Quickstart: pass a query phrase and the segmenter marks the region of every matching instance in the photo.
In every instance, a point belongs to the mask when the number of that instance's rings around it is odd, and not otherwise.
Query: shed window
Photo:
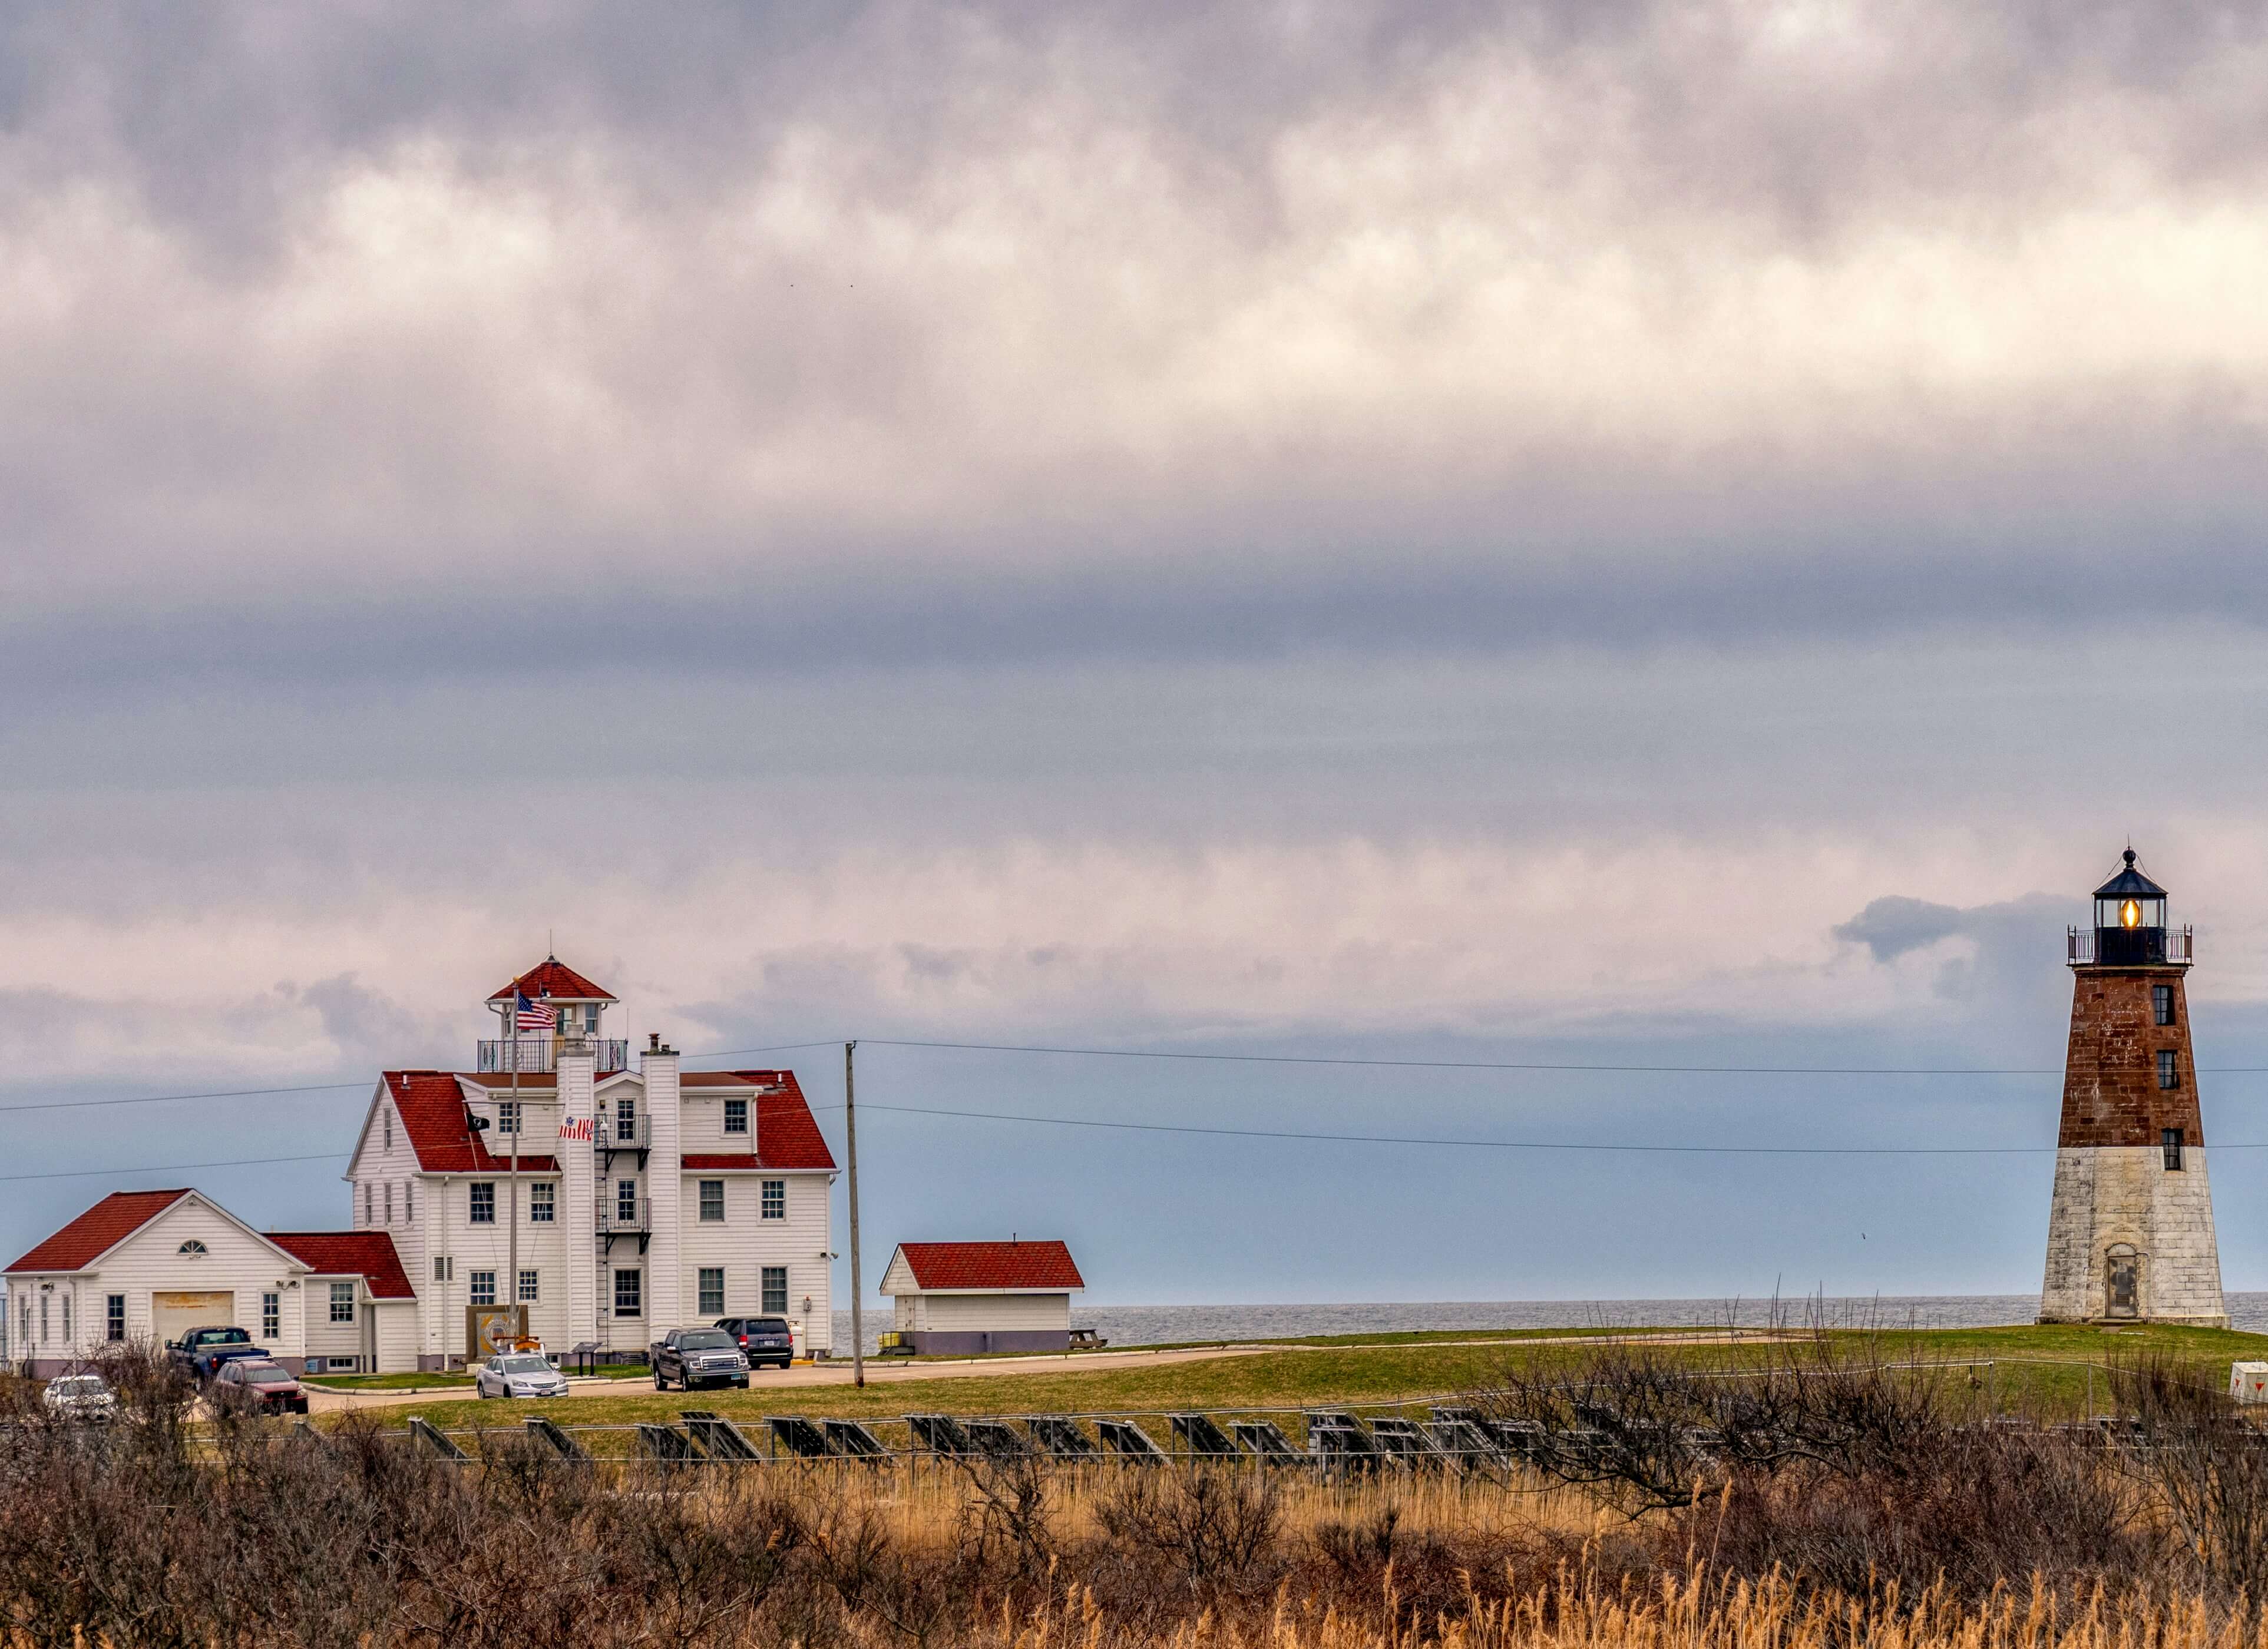
[[[494,1270],[475,1270],[468,1272],[468,1303],[475,1306],[490,1306],[496,1304],[497,1274]]]
[[[495,1224],[495,1187],[494,1182],[469,1182],[469,1223]]]
[[[614,1274],[615,1316],[619,1317],[637,1317],[642,1315],[642,1273],[636,1269],[617,1269]]]
[[[2178,1054],[2175,1049],[2164,1049],[2157,1051],[2156,1059],[2157,1085],[2162,1091],[2179,1088]]]
[[[787,1270],[786,1267],[767,1266],[761,1269],[761,1310],[768,1314],[784,1314],[788,1308],[788,1289]]]
[[[264,1338],[273,1339],[280,1336],[280,1294],[275,1292],[264,1292],[261,1296],[261,1332]]]
[[[121,1343],[126,1339],[126,1296],[118,1292],[106,1296],[106,1339],[112,1343]]]
[[[351,1282],[335,1282],[329,1285],[328,1319],[333,1323],[351,1323],[355,1321],[356,1285]]]
[[[724,1269],[720,1267],[705,1267],[698,1269],[696,1312],[704,1315],[721,1314],[725,1308]]]
[[[785,1182],[782,1180],[766,1180],[762,1182],[762,1218],[768,1220],[781,1220],[785,1218]]]
[[[747,1099],[728,1099],[724,1101],[724,1115],[723,1131],[726,1134],[746,1134],[748,1130],[748,1108]]]
[[[2177,1128],[2169,1128],[2161,1130],[2163,1166],[2168,1171],[2181,1171],[2183,1167],[2183,1153],[2184,1140],[2184,1130]]]
[[[2151,993],[2154,1024],[2159,1027],[2169,1027],[2174,1024],[2174,991],[2170,985],[2160,984],[2152,986]]]
[[[721,1180],[702,1180],[698,1186],[699,1219],[703,1222],[720,1223],[725,1220],[725,1182]]]

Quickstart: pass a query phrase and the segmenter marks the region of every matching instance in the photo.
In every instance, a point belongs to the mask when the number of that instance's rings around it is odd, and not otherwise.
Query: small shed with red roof
[[[925,1354],[970,1354],[998,1351],[1060,1351],[1069,1348],[1071,1294],[1084,1289],[1084,1280],[1066,1245],[1059,1240],[1027,1240],[1012,1237],[1009,1240],[908,1242],[896,1247],[880,1288],[895,1300],[895,1329],[910,1350]]]

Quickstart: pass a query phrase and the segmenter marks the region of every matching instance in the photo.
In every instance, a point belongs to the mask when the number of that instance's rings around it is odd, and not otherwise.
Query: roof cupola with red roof
[[[554,1001],[614,1005],[619,1000],[607,990],[551,955],[541,962],[492,992],[487,999],[491,1003],[509,1000],[517,990],[534,999],[549,996]]]

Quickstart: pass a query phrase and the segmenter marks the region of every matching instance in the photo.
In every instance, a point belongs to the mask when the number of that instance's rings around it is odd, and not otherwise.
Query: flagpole
[[[505,1297],[508,1322],[512,1325],[513,1350],[517,1350],[522,1329],[518,1297],[518,1269],[517,1263],[519,1149],[523,1123],[519,1089],[518,1032],[519,984],[515,979],[509,1017],[513,1122],[508,1182],[508,1292]]]

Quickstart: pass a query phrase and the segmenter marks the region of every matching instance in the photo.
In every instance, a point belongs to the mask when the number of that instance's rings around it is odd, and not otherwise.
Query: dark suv
[[[792,1333],[787,1319],[770,1315],[767,1317],[731,1317],[717,1320],[713,1326],[733,1335],[750,1367],[769,1362],[782,1369],[788,1368],[793,1354]]]
[[[673,1380],[688,1392],[709,1384],[733,1385],[745,1389],[748,1383],[748,1362],[735,1346],[733,1336],[712,1328],[674,1329],[648,1348],[655,1389],[665,1390]]]

